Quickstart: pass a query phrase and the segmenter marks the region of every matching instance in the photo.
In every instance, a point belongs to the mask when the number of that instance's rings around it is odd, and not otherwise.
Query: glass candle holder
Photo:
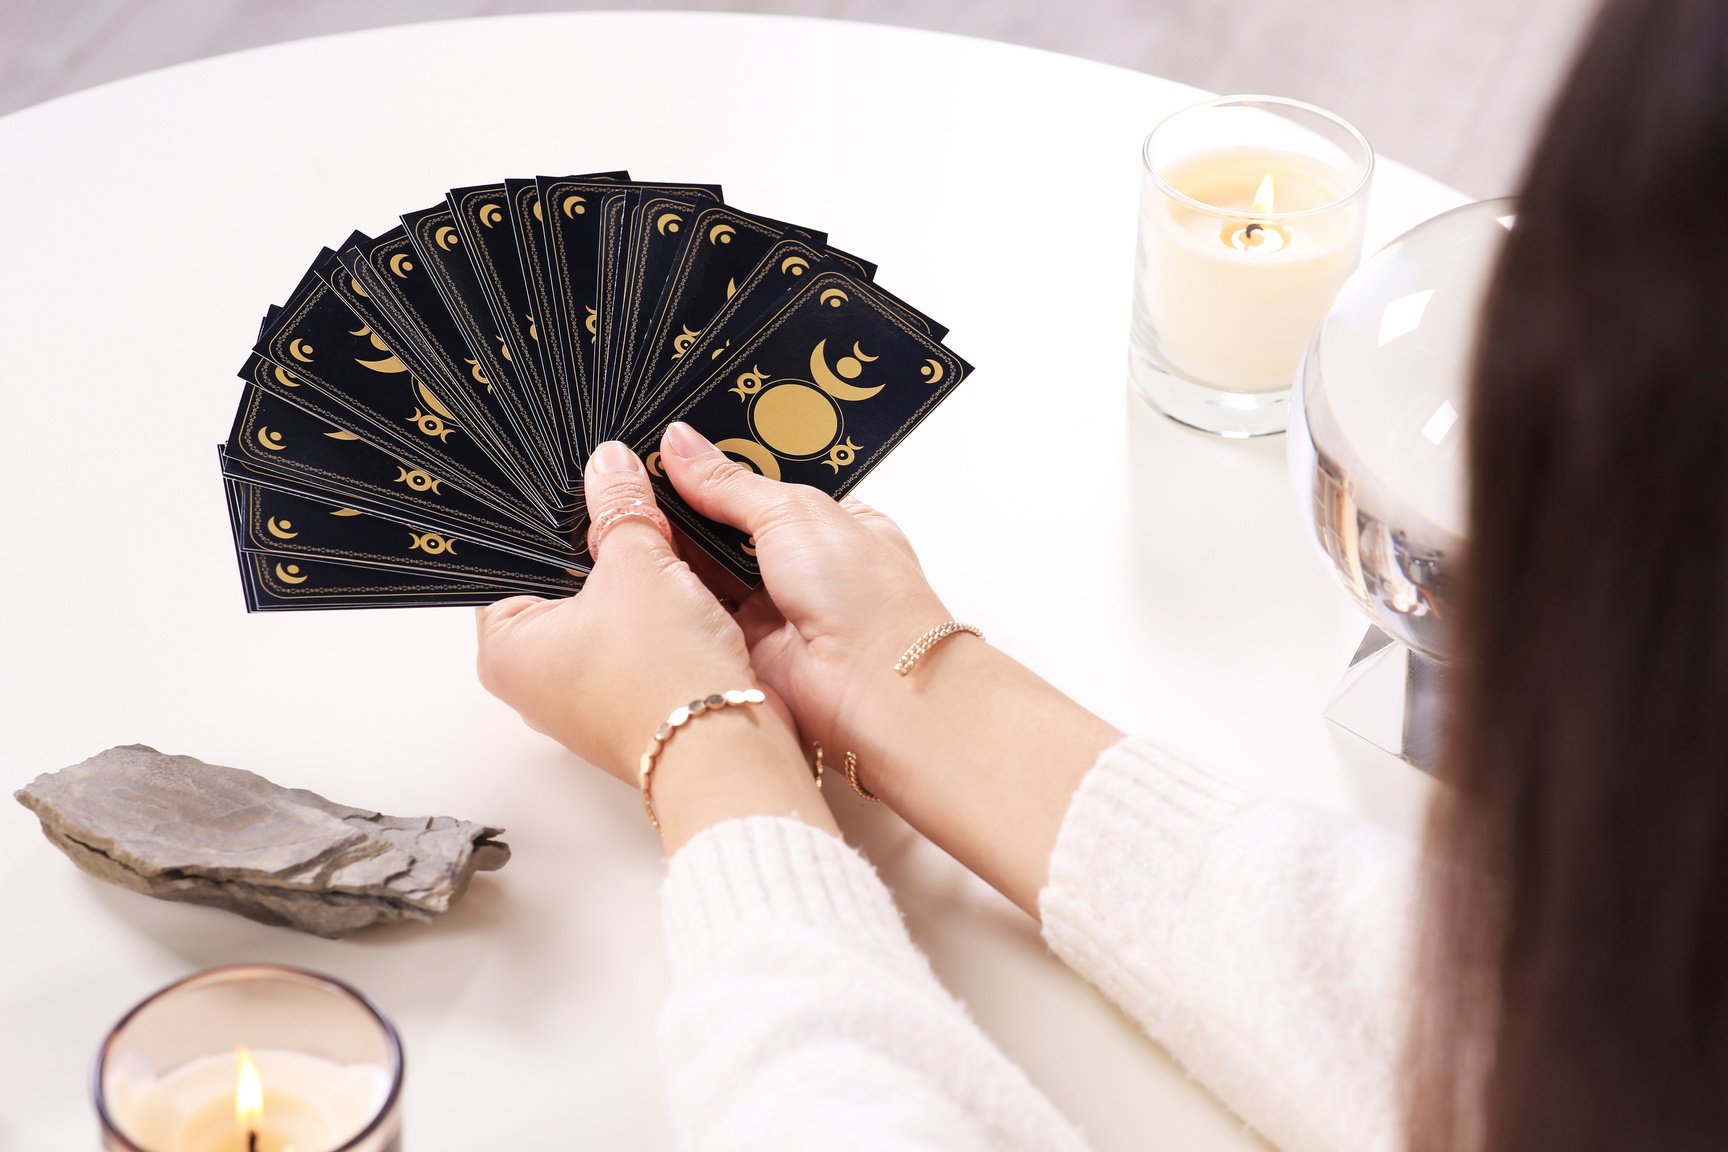
[[[1305,103],[1273,96],[1225,96],[1179,111],[1152,128],[1144,144],[1130,360],[1130,378],[1136,391],[1168,416],[1206,432],[1240,438],[1280,432],[1286,427],[1289,390],[1310,338],[1336,293],[1359,262],[1374,155],[1363,135],[1339,117]]]
[[[137,1005],[116,1025],[100,1048],[92,1083],[105,1150],[113,1152],[400,1152],[403,1052],[395,1029],[377,1008],[355,990],[326,976],[274,965],[252,964],[211,969],[166,987]]]

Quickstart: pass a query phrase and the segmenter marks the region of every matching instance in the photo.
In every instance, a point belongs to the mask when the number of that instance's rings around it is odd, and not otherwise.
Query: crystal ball
[[[1289,464],[1302,515],[1327,561],[1369,618],[1392,638],[1438,660],[1450,653],[1458,565],[1466,529],[1467,493],[1465,431],[1473,350],[1483,299],[1498,256],[1515,219],[1515,201],[1501,198],[1469,204],[1425,221],[1372,256],[1346,282],[1313,336],[1294,385],[1288,439]]]

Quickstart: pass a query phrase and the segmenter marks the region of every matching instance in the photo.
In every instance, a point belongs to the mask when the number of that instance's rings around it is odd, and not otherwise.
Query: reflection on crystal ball
[[[1435,217],[1403,235],[1369,259],[1345,284],[1313,338],[1293,390],[1288,455],[1297,497],[1321,550],[1371,620],[1393,638],[1437,659],[1449,655],[1456,583],[1467,510],[1465,434],[1470,368],[1482,297],[1516,212],[1513,200],[1477,202]]]

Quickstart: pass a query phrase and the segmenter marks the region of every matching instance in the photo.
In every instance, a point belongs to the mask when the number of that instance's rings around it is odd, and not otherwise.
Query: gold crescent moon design
[[[661,453],[657,450],[649,453],[644,460],[644,465],[651,474],[658,477],[664,477],[661,465]]]
[[[527,333],[530,339],[537,341],[537,322],[532,314],[525,314],[528,322],[528,326]]]
[[[393,355],[374,360],[369,360],[356,358],[356,363],[373,371],[383,373],[392,374],[401,373],[407,371],[407,367],[399,358]]]
[[[359,283],[357,279],[350,277],[350,284],[351,290],[361,297],[369,296],[363,286]]]
[[[592,336],[597,336],[597,310],[593,307],[586,307],[586,315],[585,326],[588,333]]]
[[[285,566],[281,563],[276,563],[274,571],[278,579],[290,585],[297,585],[305,583],[310,577],[299,575],[300,571],[298,565],[290,564]]]
[[[853,355],[860,361],[864,363],[873,363],[881,358],[878,356],[872,356],[867,354],[862,351],[859,343],[855,342],[853,346]]]
[[[712,227],[708,233],[708,239],[711,244],[729,244],[736,230],[731,224],[721,223]]]
[[[832,398],[844,401],[860,401],[870,399],[880,392],[884,386],[861,387],[846,383],[829,366],[825,357],[825,339],[817,343],[811,354],[809,365],[812,381]]]
[[[849,301],[850,297],[846,292],[838,288],[830,288],[823,291],[819,297],[819,303],[834,308],[838,308],[843,304]]]
[[[932,357],[920,369],[920,375],[924,377],[927,383],[936,384],[945,378],[945,370],[942,364]]]
[[[301,387],[301,382],[296,379],[292,373],[282,367],[277,366],[273,374],[276,380],[287,387],[296,388]]]
[[[369,324],[363,323],[357,330],[349,330],[347,334],[358,337],[365,336],[370,336],[372,332],[370,328]]]
[[[783,259],[780,265],[780,271],[784,274],[800,276],[808,269],[808,261],[801,256],[793,255]]]
[[[260,426],[256,439],[267,450],[279,452],[285,450],[284,436],[279,432],[273,432],[265,426]]]
[[[416,380],[415,385],[418,393],[425,403],[446,420],[454,421],[455,415],[431,393],[422,382]]]
[[[464,362],[470,365],[470,376],[478,383],[489,387],[491,383],[480,366],[477,360],[469,358],[464,358]]]
[[[448,251],[455,245],[459,244],[460,239],[452,225],[443,225],[436,230],[435,241],[441,249]]]
[[[778,461],[766,447],[752,440],[740,438],[733,438],[719,441],[715,446],[724,452],[743,457],[761,474],[773,480],[780,480],[781,476]]]
[[[666,212],[657,218],[655,226],[658,232],[662,234],[675,234],[681,229],[682,217],[674,212]]]
[[[350,431],[344,430],[339,430],[323,434],[328,438],[341,441],[357,441],[361,438]]]
[[[730,300],[737,290],[735,278],[729,278],[726,293],[726,299]]]
[[[586,198],[577,194],[571,194],[562,201],[561,208],[567,218],[572,218],[576,215],[586,214]]]
[[[479,213],[479,220],[485,227],[492,228],[503,218],[503,212],[499,205],[492,202],[483,206]]]
[[[415,268],[407,252],[398,252],[389,259],[388,264],[390,271],[399,278],[405,278]]]
[[[747,555],[753,557],[757,557],[757,550],[755,546],[755,539],[753,535],[740,545],[740,549]]]
[[[299,532],[292,530],[293,526],[292,522],[288,520],[279,520],[274,517],[269,517],[266,523],[267,530],[272,536],[282,540],[291,540],[298,536]]]
[[[330,515],[337,517],[351,517],[363,515],[361,511],[353,509],[339,509],[331,511]]]
[[[293,358],[303,363],[312,363],[313,347],[300,338],[296,338],[289,343],[288,351]]]
[[[544,222],[544,218],[542,212],[541,205],[537,197],[532,204],[532,211],[536,221]]]

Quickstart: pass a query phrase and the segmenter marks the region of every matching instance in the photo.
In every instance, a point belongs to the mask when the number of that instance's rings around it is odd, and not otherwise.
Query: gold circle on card
[[[762,442],[777,453],[789,457],[806,457],[822,453],[833,443],[840,430],[840,414],[834,402],[819,389],[800,382],[783,382],[771,386],[760,394],[752,408],[751,417],[754,428]]]

